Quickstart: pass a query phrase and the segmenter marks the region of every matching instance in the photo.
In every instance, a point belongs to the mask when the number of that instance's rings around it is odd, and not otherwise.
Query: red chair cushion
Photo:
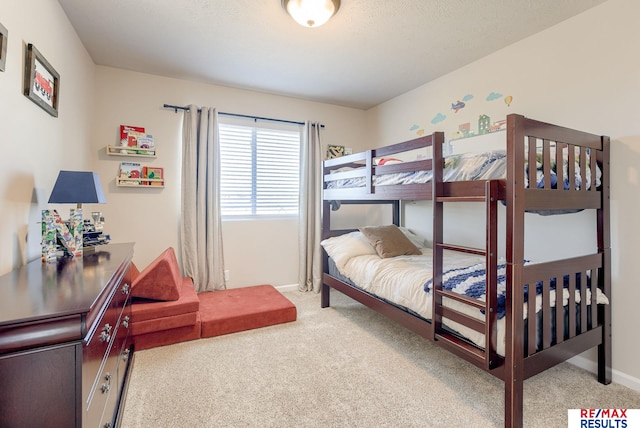
[[[197,293],[195,291],[191,278],[182,278],[181,295],[180,300],[170,301],[160,301],[147,299],[133,298],[131,307],[132,317],[132,325],[142,321],[151,320],[181,315],[188,313],[194,313],[199,311],[200,303]]]

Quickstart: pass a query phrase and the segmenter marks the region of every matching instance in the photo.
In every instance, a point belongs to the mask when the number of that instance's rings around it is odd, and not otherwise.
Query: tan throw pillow
[[[388,258],[403,255],[421,255],[422,253],[407,237],[396,225],[389,225],[372,227],[374,226],[363,227],[359,229],[369,241],[381,258]]]

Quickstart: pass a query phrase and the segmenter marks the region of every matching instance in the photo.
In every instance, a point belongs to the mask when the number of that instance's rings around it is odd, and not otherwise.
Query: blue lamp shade
[[[74,203],[80,205],[83,203],[106,203],[106,201],[98,174],[93,172],[75,171],[65,171],[60,171],[55,184],[48,201],[50,203]]]

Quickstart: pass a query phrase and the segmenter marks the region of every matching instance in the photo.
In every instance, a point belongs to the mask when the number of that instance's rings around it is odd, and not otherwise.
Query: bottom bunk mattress
[[[426,320],[431,320],[433,299],[430,286],[432,275],[432,249],[420,247],[418,240],[412,239],[421,254],[411,255],[402,255],[384,258],[380,257],[375,249],[361,232],[353,232],[323,240],[322,244],[336,270],[329,274],[351,284],[370,294],[395,305]],[[470,273],[477,278],[483,267],[484,258],[475,255],[455,252],[445,251],[444,279],[451,277],[458,277],[460,272]],[[480,348],[484,348],[485,338],[483,334],[444,317],[443,322],[445,327],[457,333]],[[445,282],[446,289],[481,300],[485,298],[483,285],[475,281],[459,281],[449,285]],[[442,305],[480,320],[484,320],[484,315],[480,310],[444,297]],[[505,356],[505,325],[504,310],[499,307],[497,327],[497,351],[500,356]],[[503,275],[498,284],[498,300],[504,301],[505,284]],[[608,304],[608,298],[598,289],[597,304]],[[554,288],[548,296],[551,307],[555,307],[556,296]],[[536,298],[536,312],[542,309],[542,295],[538,294]],[[566,307],[569,301],[569,291],[563,288],[563,302]],[[576,289],[575,302],[580,303],[580,293]],[[523,309],[524,320],[528,317],[526,303]],[[414,238],[407,229],[401,229],[410,238]],[[590,290],[587,290],[587,301],[591,301]]]

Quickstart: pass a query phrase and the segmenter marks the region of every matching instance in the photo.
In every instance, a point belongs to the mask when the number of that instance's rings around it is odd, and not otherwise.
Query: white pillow
[[[364,255],[378,255],[375,249],[370,243],[368,239],[359,231],[356,231],[335,237],[327,238],[320,243],[327,253],[335,262],[337,267],[341,270],[351,258]],[[409,229],[404,227],[399,228],[419,249],[426,248],[425,242],[425,238],[417,234]]]
[[[326,239],[321,242],[321,244],[327,253],[335,262],[338,269],[342,269],[350,258],[365,255],[377,255],[375,248],[369,242],[365,236],[359,231],[355,231],[346,234]]]

